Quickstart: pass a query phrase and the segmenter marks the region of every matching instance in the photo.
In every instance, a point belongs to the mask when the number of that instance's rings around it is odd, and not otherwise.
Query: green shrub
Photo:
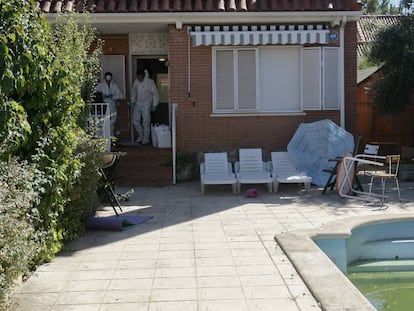
[[[85,232],[85,224],[87,219],[94,214],[98,206],[97,190],[100,184],[101,180],[97,167],[99,153],[95,152],[101,148],[103,143],[97,140],[93,140],[87,135],[83,134],[78,137],[77,147],[75,151],[76,156],[81,164],[80,173],[79,177],[74,184],[69,187],[67,191],[68,202],[63,213],[59,218],[59,222],[63,228],[63,240],[71,240],[81,235]]]
[[[7,310],[10,306],[11,302],[10,295],[13,289],[17,277],[28,272],[33,258],[38,254],[40,242],[43,237],[43,233],[34,229],[33,222],[38,215],[37,211],[32,205],[38,200],[37,183],[37,174],[33,168],[26,164],[19,164],[15,159],[9,163],[0,162],[0,268],[0,310]]]
[[[87,171],[92,163],[89,157],[91,149],[85,154],[87,136],[82,129],[86,126],[85,118],[88,112],[87,105],[90,100],[99,67],[98,55],[99,48],[90,52],[90,48],[95,41],[95,31],[89,26],[86,15],[67,15],[59,20],[52,30],[39,10],[35,8],[35,1],[7,0],[0,0],[0,58],[0,108],[0,158],[7,160],[14,156],[18,156],[32,164],[43,173],[38,182],[39,199],[36,203],[36,217],[34,223],[35,228],[41,232],[47,232],[46,238],[42,240],[42,249],[35,260],[36,263],[48,261],[61,249],[64,237],[72,238],[81,232],[81,221],[84,217],[82,205],[88,215],[88,202],[93,200],[97,177]],[[82,192],[82,199],[75,197],[78,192]]]

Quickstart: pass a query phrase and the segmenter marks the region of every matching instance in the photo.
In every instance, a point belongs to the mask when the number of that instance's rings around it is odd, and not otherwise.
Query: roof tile
[[[140,0],[139,9],[139,11],[143,12],[147,12],[148,10],[148,4],[147,0]]]
[[[45,13],[54,13],[74,10],[80,12],[86,9],[87,11],[97,13],[123,13],[146,12],[178,12],[182,11],[187,12],[207,12],[214,11],[218,12],[223,11],[231,12],[236,11],[246,11],[250,12],[259,11],[325,11],[333,10],[338,11],[359,11],[362,5],[356,0],[128,0],[88,0],[84,7],[84,0],[35,0],[38,7]]]
[[[247,11],[247,5],[246,0],[239,0],[238,5],[239,3],[238,8],[238,10],[241,11]]]
[[[174,0],[173,5],[173,11],[181,11],[182,9],[181,5],[181,1],[179,0]]]
[[[131,0],[130,3],[129,8],[129,12],[137,12],[138,10],[138,0]]]
[[[151,4],[150,7],[150,11],[153,12],[158,12],[159,10],[158,0],[150,0]]]
[[[170,5],[169,0],[163,0],[162,3],[161,7],[161,11],[170,11]]]

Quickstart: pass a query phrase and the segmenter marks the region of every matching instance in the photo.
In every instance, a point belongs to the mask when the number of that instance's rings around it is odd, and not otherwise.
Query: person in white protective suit
[[[136,78],[133,84],[131,92],[131,102],[133,105],[133,113],[132,118],[134,127],[138,135],[136,142],[146,145],[150,143],[150,133],[151,115],[151,111],[155,111],[159,101],[159,93],[153,80],[149,76],[147,71],[138,69],[136,73]]]
[[[123,96],[119,88],[116,83],[112,79],[112,72],[106,72],[104,77],[104,81],[99,83],[96,88],[96,92],[102,93],[103,101],[109,104],[110,116],[110,126],[111,136],[115,136],[114,135],[115,124],[117,116],[116,101],[122,98]]]

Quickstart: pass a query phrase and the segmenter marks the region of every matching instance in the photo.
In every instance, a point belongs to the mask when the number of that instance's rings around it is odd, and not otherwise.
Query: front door
[[[142,69],[147,70],[150,78],[153,79],[156,84],[160,99],[159,104],[156,110],[151,113],[151,125],[169,125],[169,101],[168,92],[169,88],[168,69],[168,59],[164,56],[147,56],[143,57],[139,56],[132,56],[132,62],[133,66],[132,70],[134,74],[133,77],[133,82],[135,79],[135,74],[138,69]],[[136,137],[137,133],[135,131],[132,126],[133,130],[131,134],[132,140]]]

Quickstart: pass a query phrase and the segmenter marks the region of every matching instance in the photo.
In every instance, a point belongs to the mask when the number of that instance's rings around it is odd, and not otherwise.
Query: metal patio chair
[[[116,194],[114,190],[114,182],[113,178],[115,171],[117,165],[121,157],[121,156],[125,155],[125,152],[105,152],[101,154],[101,162],[99,168],[102,180],[102,187],[98,191],[99,201],[101,205],[104,198],[108,200],[112,207],[116,215],[119,216],[117,209],[118,208],[120,212],[122,212],[122,208]]]
[[[381,198],[384,205],[385,197],[386,180],[391,180],[395,181],[397,191],[398,195],[399,201],[401,201],[400,191],[399,187],[398,174],[401,156],[402,155],[387,155],[386,158],[385,165],[386,169],[384,170],[370,172],[371,179],[370,184],[369,193],[370,197],[372,194],[372,190],[375,179],[380,179],[381,183],[382,194]]]

